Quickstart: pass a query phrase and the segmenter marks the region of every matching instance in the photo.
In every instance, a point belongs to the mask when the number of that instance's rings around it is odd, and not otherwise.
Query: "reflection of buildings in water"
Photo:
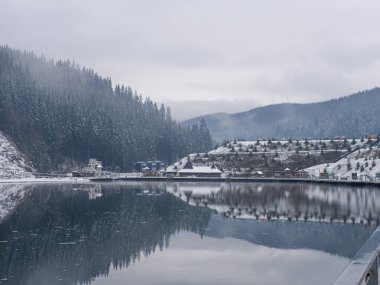
[[[188,202],[198,205],[206,205],[227,217],[238,218],[251,218],[263,220],[270,220],[274,219],[331,222],[345,222],[358,223],[370,225],[379,224],[380,210],[380,192],[373,188],[338,186],[311,184],[281,184],[277,183],[245,184],[224,183],[220,184],[182,184],[178,183],[167,189]]]
[[[87,192],[88,192],[89,198],[91,200],[93,200],[97,198],[102,196],[101,187],[101,185],[99,184],[97,185],[96,185],[92,187],[88,187],[84,190]]]
[[[164,190],[160,189],[144,188],[140,188],[142,189],[136,189],[135,192],[138,195],[146,195],[150,196],[153,195],[158,196],[164,194]]]
[[[102,196],[101,184],[97,184],[93,185],[82,185],[78,187],[73,188],[73,190],[77,190],[87,192],[89,197],[89,200],[94,200]]]
[[[220,189],[226,184],[224,183],[213,183],[191,182],[175,182],[173,183],[167,184],[165,188],[167,192],[176,193],[180,193],[182,194],[186,192],[188,193],[190,192],[193,194],[202,194],[206,195],[220,191]]]

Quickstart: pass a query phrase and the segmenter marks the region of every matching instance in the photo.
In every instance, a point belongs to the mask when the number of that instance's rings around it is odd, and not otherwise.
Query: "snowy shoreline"
[[[69,178],[71,177],[63,178],[41,178],[29,177],[27,178],[18,178],[0,179],[0,184],[23,184],[44,183],[70,183],[74,184],[81,183],[89,183],[90,181],[89,179],[85,178]]]
[[[90,178],[78,178],[66,177],[64,178],[24,178],[4,179],[0,179],[0,184],[54,184],[60,183],[65,184],[76,184],[111,183],[146,182],[161,182],[165,183],[186,182],[203,182],[236,183],[296,183],[319,184],[323,184],[355,186],[367,186],[380,188],[380,181],[371,181],[349,180],[323,179],[288,178],[262,178],[252,177],[210,178],[188,177],[177,177],[169,179],[165,177],[131,177],[120,179],[115,179],[107,181],[91,181]]]

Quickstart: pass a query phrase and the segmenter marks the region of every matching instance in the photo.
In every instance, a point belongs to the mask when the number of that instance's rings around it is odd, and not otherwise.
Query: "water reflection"
[[[26,185],[4,184],[0,184],[0,221],[6,217],[16,206],[22,199],[31,189],[32,188],[30,185]]]
[[[208,223],[211,212],[207,209],[190,206],[163,190],[160,195],[138,195],[142,188],[117,186],[103,187],[101,197],[90,199],[99,187],[92,190],[87,186],[82,187],[66,185],[41,185],[33,188],[30,193],[0,225],[0,275],[3,283],[10,284],[66,284],[85,283],[100,275],[108,275],[111,263],[115,268],[127,267],[143,256],[147,256],[158,249],[162,249],[169,244],[170,236],[181,230],[201,233]]]
[[[204,185],[177,183],[167,188],[179,196],[184,195],[187,201],[197,205],[205,205],[221,213],[225,216],[234,218],[277,219],[328,222],[359,223],[366,226],[373,227],[379,224],[380,210],[380,191],[375,188],[371,188],[323,185],[315,184],[284,184],[274,183],[252,184],[223,184],[208,188]]]
[[[240,239],[232,238],[217,239],[205,236],[202,239],[192,233],[182,232],[171,240],[170,247],[147,258],[140,260],[138,264],[133,265],[124,270],[111,270],[109,275],[95,279],[92,285],[101,285],[110,284],[114,285],[133,284],[156,285],[179,284],[193,285],[197,284],[226,285],[234,284],[245,285],[257,284],[264,285],[268,284],[311,285],[331,284],[337,277],[339,273],[347,264],[347,260],[338,256],[327,255],[321,252],[304,249],[285,250],[260,246]]]
[[[309,278],[309,284],[322,284],[318,277],[325,270],[323,282],[332,281],[369,236],[379,216],[379,195],[375,189],[308,185],[246,184],[138,183],[122,184],[50,185],[24,185],[0,186],[0,209],[6,208],[0,228],[0,284],[118,284],[180,284],[184,278],[174,273],[185,268],[190,276],[187,284],[228,284],[240,269],[246,271],[238,281],[242,284],[295,284],[294,273],[302,264],[310,269],[298,273],[297,280],[303,284],[307,283],[304,278]],[[259,265],[261,259],[272,265],[271,269],[282,282],[270,281]],[[173,273],[158,280],[153,273],[159,269]],[[230,272],[230,278],[218,279],[218,271]],[[279,255],[283,261],[293,263],[283,267],[277,261]],[[153,274],[143,274],[144,269]],[[350,224],[344,224],[344,216]],[[216,259],[206,259],[214,255]],[[240,262],[231,262],[240,258]],[[355,223],[350,222],[353,216]],[[288,222],[290,216],[293,220]]]

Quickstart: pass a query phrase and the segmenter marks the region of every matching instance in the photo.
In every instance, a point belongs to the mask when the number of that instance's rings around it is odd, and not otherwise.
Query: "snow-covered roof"
[[[223,173],[220,170],[215,167],[216,168],[212,168],[211,166],[193,166],[193,169],[183,169],[178,171],[178,173]]]

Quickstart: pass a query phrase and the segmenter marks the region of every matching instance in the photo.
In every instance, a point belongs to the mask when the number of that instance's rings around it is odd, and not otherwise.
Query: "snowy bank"
[[[31,171],[34,170],[30,166],[27,161],[22,154],[11,140],[2,133],[0,131],[0,179],[19,178],[29,178],[33,177]]]

